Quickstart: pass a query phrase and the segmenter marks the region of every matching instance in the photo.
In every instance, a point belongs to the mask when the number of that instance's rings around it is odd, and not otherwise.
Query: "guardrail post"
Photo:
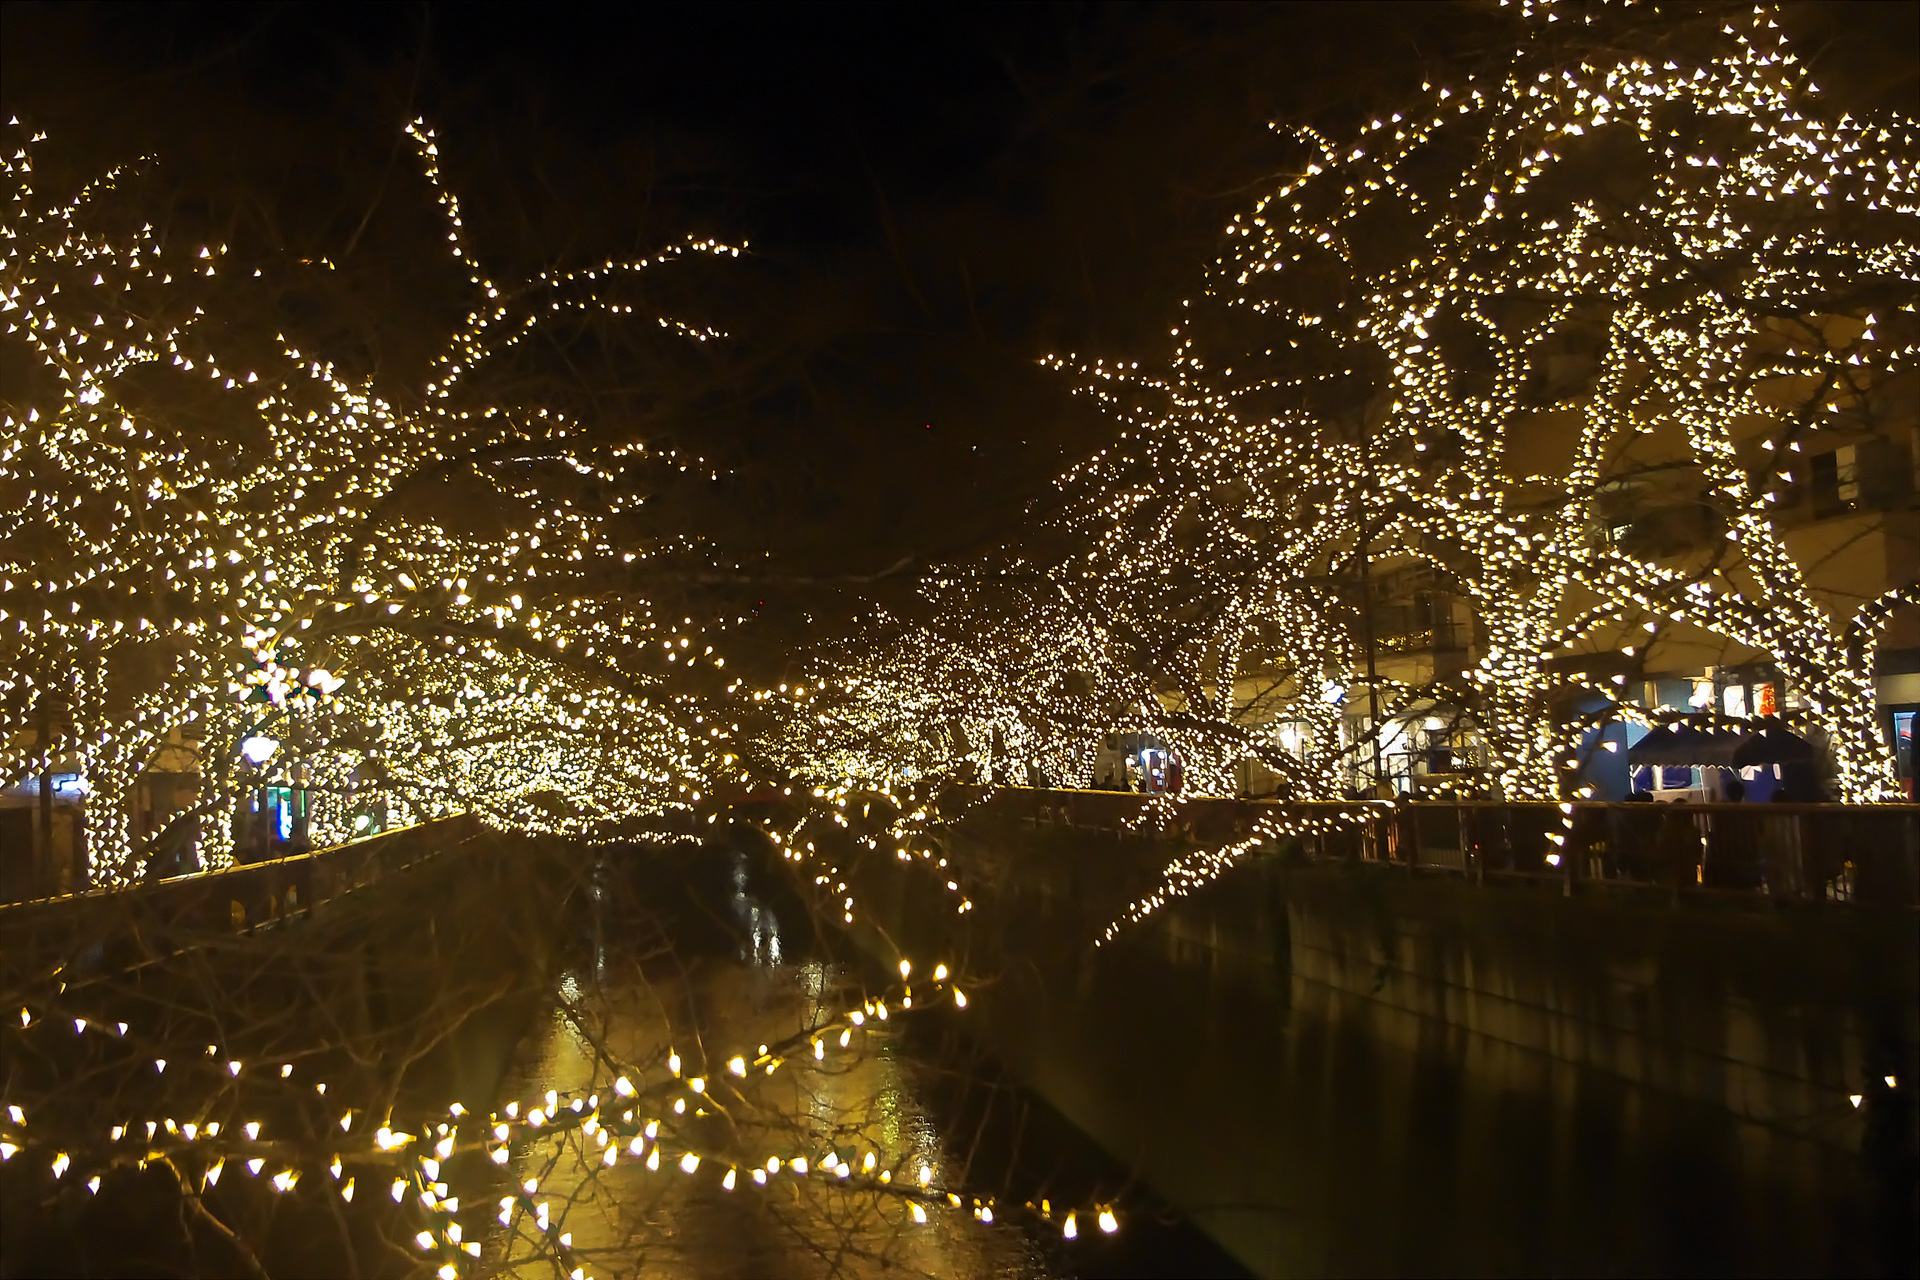
[[[1484,884],[1485,854],[1483,837],[1486,824],[1481,818],[1480,811],[1474,810],[1472,823],[1473,833],[1470,861],[1473,883]]]

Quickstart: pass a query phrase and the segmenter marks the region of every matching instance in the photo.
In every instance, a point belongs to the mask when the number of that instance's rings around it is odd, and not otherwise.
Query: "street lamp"
[[[252,735],[243,739],[240,744],[240,752],[250,763],[256,766],[263,765],[275,752],[280,744],[277,739],[263,735]]]

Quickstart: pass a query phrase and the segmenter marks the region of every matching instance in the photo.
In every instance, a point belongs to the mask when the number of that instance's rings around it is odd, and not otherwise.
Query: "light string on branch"
[[[1129,904],[1092,942],[1098,948],[1118,937],[1127,927],[1140,923],[1178,899],[1190,895],[1217,881],[1261,847],[1291,840],[1304,841],[1325,836],[1363,832],[1371,829],[1373,802],[1327,812],[1307,810],[1265,812],[1255,818],[1248,833],[1229,841],[1205,845],[1174,857],[1161,871],[1161,883],[1152,891]]]
[[[201,864],[228,865],[247,825],[229,821],[275,754],[304,803],[299,833],[314,844],[466,809],[506,828],[581,834],[614,817],[688,806],[723,763],[725,657],[715,649],[734,620],[684,617],[646,586],[649,573],[702,551],[686,537],[635,543],[623,518],[669,477],[711,471],[699,458],[600,433],[548,406],[494,398],[494,371],[558,315],[634,318],[637,281],[682,263],[738,257],[739,247],[701,239],[645,258],[503,283],[485,272],[441,173],[435,134],[418,121],[407,132],[451,231],[447,246],[474,304],[429,364],[424,403],[388,394],[270,330],[250,340],[233,312],[284,278],[332,270],[329,263],[237,262],[227,245],[185,245],[151,230],[93,230],[123,223],[138,171],[117,171],[61,204],[38,192],[28,137],[1,164],[8,187],[0,316],[37,363],[5,389],[0,444],[0,729],[0,781],[69,773],[87,808],[91,871],[107,887],[136,881],[159,849],[161,831],[137,829],[149,774],[197,772],[201,794],[178,815],[196,820]],[[710,327],[654,316],[677,343],[723,339]]]
[[[1515,800],[1582,799],[1594,785],[1565,766],[1590,703],[1630,704],[1626,678],[1763,662],[1779,670],[1789,709],[1832,752],[1835,799],[1870,802],[1899,796],[1872,680],[1874,649],[1920,594],[1901,574],[1869,582],[1877,542],[1898,560],[1896,518],[1880,496],[1911,460],[1909,383],[1920,344],[1920,179],[1910,118],[1865,119],[1835,108],[1812,81],[1769,7],[1684,14],[1530,2],[1506,7],[1511,44],[1339,138],[1310,127],[1276,127],[1298,154],[1289,174],[1228,225],[1201,292],[1180,309],[1165,362],[1049,359],[1119,424],[1118,439],[1063,474],[1046,533],[1067,552],[940,569],[928,582],[932,622],[876,625],[869,643],[821,664],[847,687],[841,722],[808,735],[866,778],[1024,769],[1084,784],[1101,738],[1144,739],[1178,757],[1191,790],[1242,790],[1256,765],[1284,797],[1331,800],[1382,785],[1372,758],[1443,747],[1469,770],[1447,789]],[[1591,675],[1561,661],[1598,658]]]
[[[458,1155],[477,1155],[505,1167],[527,1143],[573,1139],[594,1144],[594,1164],[607,1169],[632,1160],[652,1172],[676,1168],[685,1175],[725,1166],[719,1184],[728,1192],[748,1182],[763,1188],[779,1175],[824,1178],[852,1193],[874,1194],[897,1202],[906,1221],[925,1225],[936,1208],[964,1209],[984,1223],[994,1221],[995,1198],[967,1197],[938,1185],[934,1162],[920,1157],[889,1163],[879,1150],[805,1149],[743,1160],[738,1153],[690,1138],[678,1124],[726,1104],[714,1093],[718,1083],[732,1092],[791,1063],[820,1064],[855,1045],[857,1037],[916,1007],[911,962],[902,959],[898,994],[867,999],[771,1045],[729,1056],[719,1068],[696,1071],[671,1048],[656,1080],[637,1067],[608,1064],[606,1084],[507,1103],[483,1118],[458,1101],[405,1127],[349,1107],[336,1118],[339,1136],[323,1154],[309,1138],[274,1139],[261,1120],[131,1120],[115,1125],[94,1142],[66,1132],[43,1135],[21,1103],[0,1100],[0,1161],[43,1159],[53,1181],[70,1181],[97,1195],[106,1176],[163,1162],[201,1192],[219,1183],[231,1164],[285,1194],[309,1178],[350,1204],[362,1180],[375,1172],[394,1202],[415,1204],[426,1216],[415,1243],[422,1252],[441,1258],[440,1275],[453,1277],[482,1255],[481,1241],[463,1238],[459,1200],[444,1181],[445,1166]],[[535,1236],[569,1275],[585,1276],[561,1217],[555,1218],[536,1178],[500,1200],[500,1225],[536,1224]],[[22,1010],[11,1032],[139,1039],[127,1023],[104,1024]],[[253,1079],[291,1080],[292,1063],[251,1063],[207,1045],[205,1072],[226,1085]],[[1049,1202],[1021,1206],[1074,1238],[1082,1215],[1110,1234],[1120,1228],[1116,1208],[1104,1203],[1056,1208]],[[918,1007],[967,1005],[942,963],[929,969]],[[155,1075],[192,1071],[198,1054],[184,1062],[154,1059]],[[329,1097],[327,1082],[308,1085],[317,1099]]]

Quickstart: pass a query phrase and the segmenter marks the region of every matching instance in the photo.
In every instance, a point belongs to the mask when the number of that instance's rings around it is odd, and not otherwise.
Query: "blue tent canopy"
[[[1628,762],[1633,765],[1672,766],[1709,765],[1736,768],[1759,765],[1810,762],[1814,755],[1812,746],[1803,738],[1777,726],[1745,731],[1705,729],[1682,723],[1654,729],[1628,748]]]

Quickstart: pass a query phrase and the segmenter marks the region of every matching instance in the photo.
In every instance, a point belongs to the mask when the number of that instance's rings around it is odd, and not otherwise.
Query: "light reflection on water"
[[[749,893],[746,861],[743,856],[735,855],[731,870],[733,893],[729,902],[730,910],[742,928],[745,940],[740,955],[741,962],[756,965],[778,965],[782,963],[781,935],[777,914]]]
[[[704,1068],[714,1080],[704,1112],[680,1120],[693,1140],[739,1159],[738,1186],[729,1192],[720,1183],[727,1166],[709,1158],[689,1177],[674,1164],[680,1150],[670,1140],[657,1172],[622,1149],[613,1168],[603,1164],[605,1146],[581,1134],[527,1144],[508,1167],[514,1183],[536,1178],[555,1224],[592,1276],[792,1277],[889,1275],[1046,1277],[1040,1251],[1017,1227],[979,1222],[966,1208],[930,1207],[926,1225],[916,1225],[902,1198],[853,1188],[820,1168],[832,1156],[860,1171],[871,1153],[875,1168],[915,1180],[926,1165],[935,1190],[964,1192],[933,1119],[914,1084],[915,1064],[888,1025],[870,1020],[842,1050],[832,1036],[823,1062],[798,1053],[770,1077],[754,1070],[734,1094],[721,1064],[734,1054],[781,1040],[861,1001],[857,981],[834,964],[783,962],[780,925],[772,910],[748,897],[744,874],[736,872],[733,908],[746,939],[733,959],[708,955],[669,965],[622,964],[597,947],[592,971],[565,975],[559,993],[574,1013],[560,1008],[526,1045],[503,1097],[531,1100],[554,1088],[560,1093],[606,1091],[611,1076],[594,1044],[621,1062],[653,1066],[644,1079],[659,1081],[670,1048],[684,1056],[688,1076]],[[550,1254],[535,1253],[523,1234],[495,1223],[483,1243],[483,1257],[504,1259],[504,1273],[554,1275]],[[814,1172],[803,1178],[784,1168],[762,1188],[748,1180],[751,1167],[804,1155]],[[472,1185],[471,1199],[496,1205],[508,1187]],[[504,1181],[490,1168],[472,1182]]]

